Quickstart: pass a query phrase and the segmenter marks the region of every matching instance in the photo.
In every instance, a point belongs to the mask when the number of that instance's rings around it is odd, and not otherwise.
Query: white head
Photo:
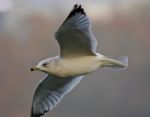
[[[38,63],[36,67],[32,67],[31,70],[32,71],[41,71],[46,73],[50,73],[50,71],[54,65],[54,59],[52,58],[48,58],[44,60],[43,60]]]

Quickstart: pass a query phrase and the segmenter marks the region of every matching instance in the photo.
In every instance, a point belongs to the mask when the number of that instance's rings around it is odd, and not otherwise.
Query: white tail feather
[[[105,57],[103,61],[103,67],[106,67],[120,69],[126,69],[128,65],[128,57],[122,56],[124,57],[113,58]]]

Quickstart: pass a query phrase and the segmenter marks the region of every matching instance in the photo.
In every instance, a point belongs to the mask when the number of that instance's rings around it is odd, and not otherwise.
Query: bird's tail
[[[104,59],[102,61],[102,67],[114,68],[119,69],[126,69],[128,65],[128,57],[123,56],[123,57],[114,58],[104,57]]]

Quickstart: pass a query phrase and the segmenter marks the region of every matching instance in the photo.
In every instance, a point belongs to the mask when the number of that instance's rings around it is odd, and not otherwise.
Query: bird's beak
[[[29,70],[34,71],[39,70],[39,68],[35,67],[33,67]]]

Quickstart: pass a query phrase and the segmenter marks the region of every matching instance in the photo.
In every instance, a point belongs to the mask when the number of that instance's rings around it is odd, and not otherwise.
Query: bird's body
[[[58,30],[55,35],[55,37],[58,42],[60,46],[60,55],[43,60],[35,67],[31,68],[31,72],[35,70],[44,72],[48,74],[45,79],[41,82],[40,83],[37,88],[34,95],[32,105],[31,117],[39,117],[50,110],[54,107],[60,102],[64,95],[70,92],[81,80],[85,75],[94,71],[98,69],[99,68],[107,67],[112,68],[126,68],[128,63],[128,61],[127,57],[121,57],[117,59],[110,58],[96,52],[96,48],[97,44],[96,40],[91,31],[91,24],[89,19],[86,15],[83,8],[81,8],[81,5],[75,5],[73,9],[70,13],[67,18]]]
[[[62,58],[58,56],[57,56],[53,58],[49,58],[45,60],[50,61],[51,61],[52,64],[48,67],[49,69],[48,68],[47,72],[56,76],[62,77],[66,77],[75,76],[84,75],[96,70],[97,69],[100,67],[101,67],[102,62],[101,60],[103,59],[103,55],[101,55],[97,53],[96,55],[90,56],[85,56],[74,58]]]

